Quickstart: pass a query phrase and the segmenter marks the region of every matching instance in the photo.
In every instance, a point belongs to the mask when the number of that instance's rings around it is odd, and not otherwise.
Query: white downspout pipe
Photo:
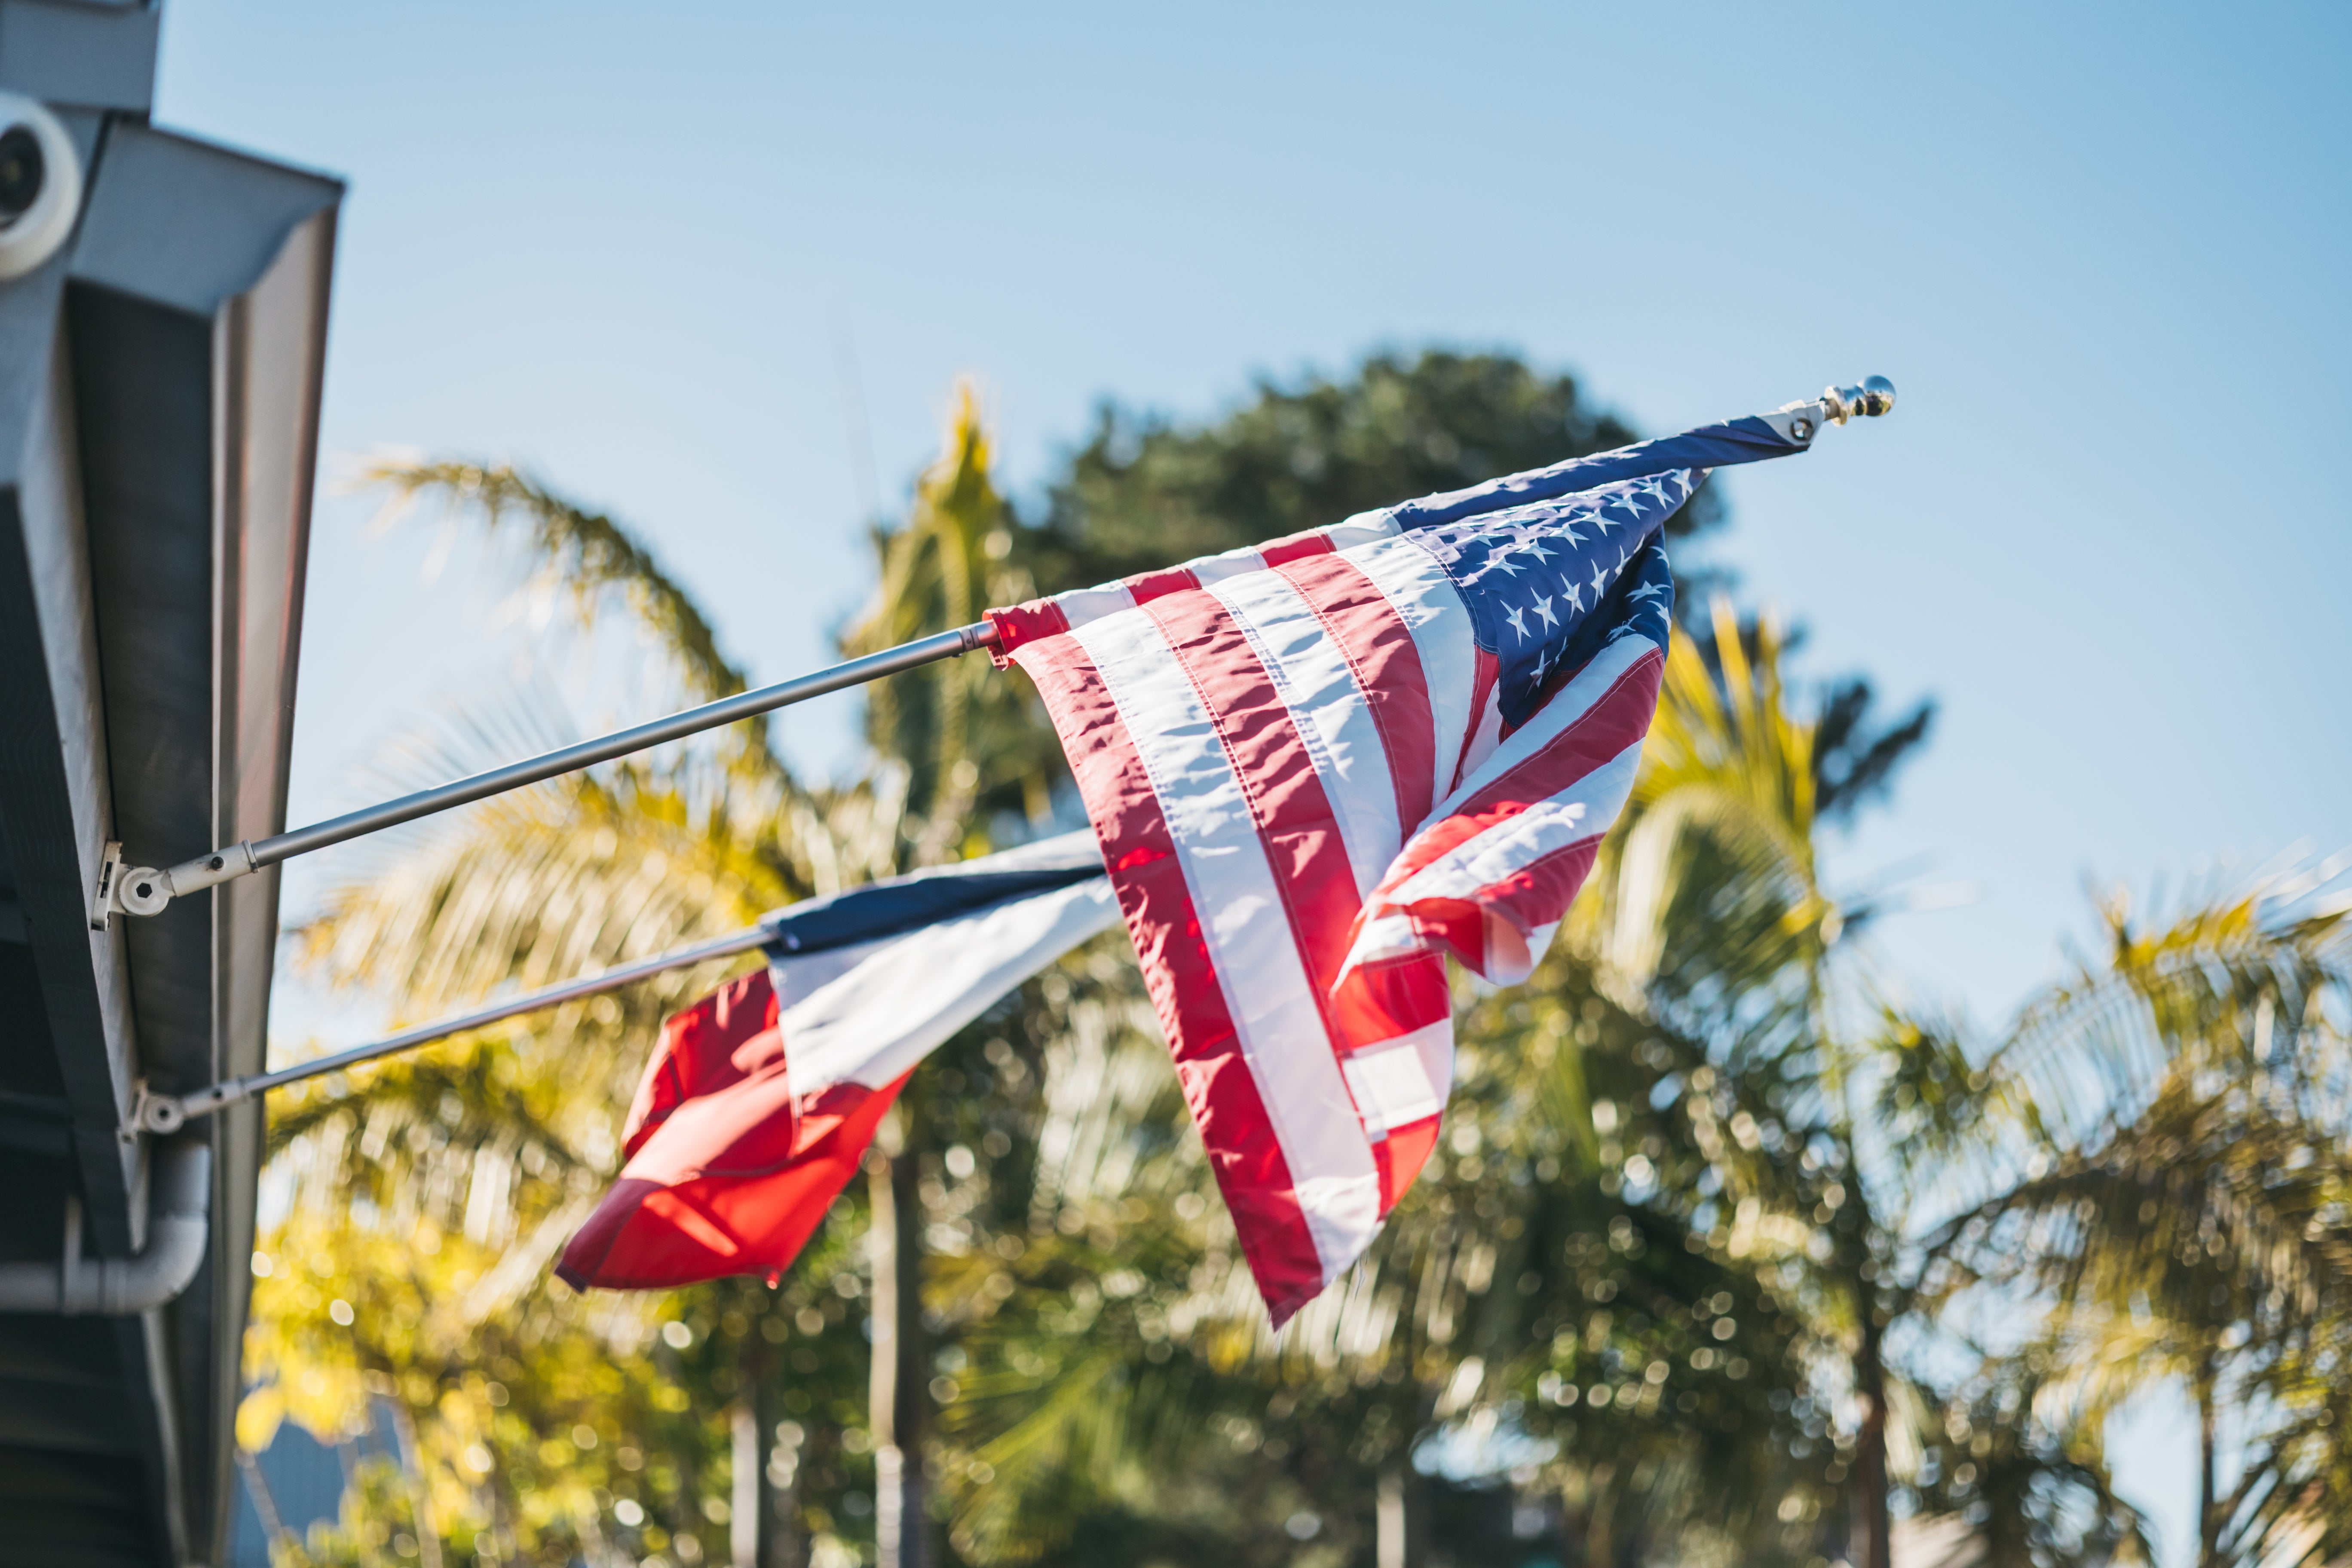
[[[193,1279],[206,1250],[212,1150],[205,1142],[192,1141],[163,1145],[156,1152],[151,1180],[152,1198],[146,1247],[133,1258],[96,1259],[80,1257],[81,1212],[78,1198],[68,1199],[65,1254],[60,1262],[0,1262],[0,1312],[128,1316],[160,1307],[180,1296]]]

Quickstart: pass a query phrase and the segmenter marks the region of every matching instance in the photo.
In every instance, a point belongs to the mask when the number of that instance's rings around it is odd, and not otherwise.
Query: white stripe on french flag
[[[804,1246],[864,1153],[877,1124],[918,1063],[1014,986],[1118,918],[1093,834],[1081,833],[856,889],[782,910],[767,919],[769,966],[735,980],[670,1019],[646,1067],[623,1136],[627,1163],[602,1202],[566,1247],[557,1272],[576,1288],[658,1289],[743,1273],[775,1279]]]

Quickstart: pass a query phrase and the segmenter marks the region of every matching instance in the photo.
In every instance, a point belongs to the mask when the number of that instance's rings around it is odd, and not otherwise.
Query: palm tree
[[[2352,1066],[2342,1023],[2352,994],[2352,925],[2342,904],[2317,899],[2327,878],[2298,868],[2197,902],[2168,921],[2140,927],[2119,892],[2101,901],[2106,951],[2030,1008],[1991,1066],[2011,1096],[2023,1178],[1958,1216],[1946,1230],[1959,1284],[1981,1282],[2039,1292],[2053,1307],[2047,1331],[2028,1351],[2054,1373],[2042,1397],[2095,1421],[2159,1377],[2184,1384],[2199,1414],[2199,1566],[2328,1560],[2352,1542],[2352,1503],[2333,1430],[2346,1416],[2340,1359],[2352,1342],[2352,1248],[2344,1231]],[[2221,1462],[2234,1441],[2243,1468],[2225,1492]],[[2237,1413],[2242,1429],[2224,1431],[2224,1413]]]
[[[406,1524],[416,1537],[489,1558],[606,1556],[606,1542],[664,1542],[686,1563],[708,1554],[713,1485],[730,1447],[723,1411],[740,1385],[744,1356],[794,1340],[820,1405],[838,1404],[833,1384],[863,1383],[864,1355],[848,1353],[832,1281],[863,1289],[858,1260],[824,1243],[782,1293],[731,1283],[671,1297],[568,1299],[540,1289],[549,1261],[593,1202],[617,1162],[615,1107],[627,1103],[642,1050],[663,1013],[722,976],[722,965],[684,972],[364,1072],[365,1100],[344,1100],[341,1084],[278,1105],[270,1128],[275,1173],[295,1190],[264,1251],[289,1261],[258,1284],[247,1443],[260,1443],[281,1411],[326,1434],[364,1426],[370,1399],[386,1399],[429,1483]],[[431,1017],[509,987],[534,987],[740,928],[762,910],[896,868],[905,851],[903,777],[813,790],[793,777],[753,720],[704,744],[625,761],[485,803],[432,829],[404,835],[298,933],[301,959],[331,984],[390,997],[402,1018]],[[656,647],[677,699],[702,701],[744,689],[705,615],[627,531],[509,468],[465,462],[383,463],[365,476],[405,501],[425,500],[476,516],[495,533],[520,521],[543,589],[568,601],[584,630],[617,609]],[[479,710],[411,749],[401,771],[438,778],[560,742],[557,698],[542,687],[524,709]],[[810,1481],[857,1461],[821,1438],[800,1459]]]
[[[1848,813],[1925,731],[1923,713],[1874,735],[1852,686],[1800,714],[1782,671],[1783,640],[1769,623],[1743,626],[1717,598],[1709,642],[1676,634],[1635,794],[1567,928],[1565,947],[1591,972],[1593,989],[1649,1033],[1631,1064],[1649,1068],[1606,1099],[1615,1132],[1601,1153],[1614,1180],[1642,1180],[1646,1211],[1674,1215],[1685,1247],[1748,1284],[1745,1311],[1768,1313],[1794,1420],[1766,1439],[1783,1463],[1747,1473],[1769,1510],[1752,1511],[1748,1551],[1769,1539],[1792,1553],[1843,1553],[1862,1568],[1886,1568],[1896,1493],[1919,1490],[1922,1445],[1953,1399],[1893,1363],[1888,1336],[1900,1321],[1924,1324],[1935,1307],[1906,1245],[1915,1202],[1942,1189],[1948,1157],[2000,1099],[1952,1038],[1886,1007],[1853,937],[1876,913],[1868,900],[1840,901],[1823,889],[1817,846],[1823,825]],[[2089,1561],[2132,1530],[2081,1429],[2034,1426],[2030,1410],[2000,1429],[2023,1531],[2054,1510],[2103,1523],[2045,1531],[2047,1561]],[[1995,1537],[2011,1526],[1987,1517],[1977,1521]],[[1849,1423],[1830,1418],[1842,1402],[1854,1412]],[[1711,1496],[1737,1496],[1717,1477]]]
[[[1053,808],[1052,789],[1063,771],[1058,746],[1025,682],[1006,679],[980,659],[950,660],[876,683],[867,689],[867,731],[876,753],[908,767],[909,810],[920,824],[911,853],[919,863],[933,863],[962,853],[967,834],[982,848],[990,822],[1009,813],[1031,826],[1045,822]],[[900,527],[876,530],[873,540],[881,571],[874,599],[841,639],[845,654],[866,654],[978,620],[986,606],[1016,604],[1034,595],[1034,583],[1015,552],[1023,531],[995,484],[992,445],[973,385],[966,380],[956,386],[943,455],[919,482],[909,515]]]
[[[1076,1173],[1043,1169],[1029,1190],[1031,1230],[1012,1261],[984,1248],[941,1265],[934,1283],[972,1369],[945,1418],[953,1474],[983,1474],[984,1485],[954,1485],[958,1546],[989,1560],[1025,1560],[1066,1549],[1088,1515],[1148,1517],[1164,1543],[1178,1511],[1138,1490],[1144,1477],[1228,1472],[1238,1444],[1262,1462],[1223,1484],[1266,1508],[1318,1498],[1335,1546],[1345,1542],[1339,1502],[1411,1476],[1407,1457],[1437,1430],[1548,1441],[1589,1562],[1628,1563],[1704,1538],[1808,1559],[1828,1531],[1821,1511],[1860,1456],[1828,1441],[1825,1396],[1804,1365],[1824,1342],[1874,1348],[1885,1324],[1862,1320],[1884,1235],[1867,1218],[1824,1043],[1822,966],[1838,916],[1812,877],[1816,730],[1790,714],[1769,632],[1750,661],[1726,612],[1717,668],[1680,638],[1636,805],[1555,954],[1527,987],[1466,1002],[1447,1142],[1364,1261],[1276,1337],[1266,1333],[1139,998],[1118,991],[1116,968],[1030,1002],[1020,1016],[1045,1057],[1090,1051],[1096,1066],[1050,1070],[1046,1084],[1127,1082],[1121,1093],[1081,1093],[1038,1142],[1084,1153]],[[1843,733],[1867,752],[1877,742],[1846,712]],[[1825,1262],[1808,1250],[1817,1232],[1843,1238]],[[1203,1541],[1202,1561],[1250,1549]]]
[[[1692,1220],[1712,1255],[1775,1277],[1814,1345],[1842,1360],[1861,1415],[1854,1430],[1842,1434],[1821,1480],[1848,1496],[1853,1559],[1862,1568],[1887,1568],[1888,1419],[1892,1385],[1884,1339],[1897,1306],[1885,1289],[1897,1220],[1877,1211],[1898,1196],[1870,1178],[1856,1151],[1858,1076],[1866,1045],[1843,1033],[1832,957],[1854,914],[1840,908],[1821,885],[1816,841],[1820,819],[1816,724],[1793,712],[1780,667],[1781,638],[1769,621],[1745,629],[1718,597],[1709,649],[1679,634],[1670,650],[1660,705],[1623,829],[1595,869],[1598,892],[1576,933],[1606,988],[1688,1041],[1679,1108],[1716,1192]]]

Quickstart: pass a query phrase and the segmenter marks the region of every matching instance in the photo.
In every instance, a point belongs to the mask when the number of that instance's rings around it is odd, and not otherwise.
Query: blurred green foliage
[[[2178,1376],[2207,1415],[2201,1565],[2325,1563],[2352,1546],[2347,1451],[2347,932],[2319,884],[2218,890],[2149,926],[2108,905],[2109,946],[1997,1040],[1906,1011],[1865,940],[1885,902],[1823,885],[1820,840],[1886,787],[1932,714],[1878,718],[1865,680],[1793,686],[1782,630],[1689,595],[1636,795],[1537,977],[1510,992],[1459,992],[1457,1084],[1440,1150],[1368,1258],[1277,1336],[1268,1333],[1120,933],[1099,939],[1012,994],[917,1072],[899,1113],[918,1197],[934,1528],[946,1562],[1370,1564],[1378,1494],[1403,1496],[1415,1563],[1885,1564],[1888,1526],[1977,1536],[1996,1563],[2088,1563],[2145,1556],[2137,1516],[2113,1496],[2101,1443],[2105,1416],[2156,1377]],[[241,1439],[257,1447],[288,1417],[331,1440],[378,1434],[337,1524],[280,1545],[279,1561],[698,1564],[729,1557],[736,1409],[755,1417],[779,1531],[770,1561],[841,1568],[874,1547],[865,1190],[858,1183],[776,1289],[745,1279],[667,1294],[572,1296],[546,1267],[616,1167],[617,1116],[659,1017],[728,973],[719,965],[457,1041],[274,1100]],[[871,689],[872,772],[846,788],[798,780],[754,727],[492,801],[404,844],[299,934],[303,958],[332,981],[391,999],[404,1022],[739,927],[764,908],[1036,833],[1072,812],[1056,746],[1023,680],[965,658]],[[878,592],[843,640],[860,652],[976,619],[981,609],[1268,537],[1631,439],[1577,391],[1505,355],[1375,356],[1342,380],[1264,384],[1229,416],[1195,427],[1108,407],[1027,520],[996,488],[987,432],[968,390],[904,522],[876,533]],[[710,625],[633,534],[510,469],[454,461],[379,469],[397,496],[528,529],[528,564],[592,628],[617,616],[661,651],[682,698],[740,689]],[[420,778],[493,760],[534,732],[528,714],[478,712],[409,750]],[[1705,490],[1677,532],[1720,520]]]

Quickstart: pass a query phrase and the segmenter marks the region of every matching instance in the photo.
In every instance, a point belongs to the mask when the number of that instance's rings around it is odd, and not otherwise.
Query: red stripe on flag
[[[1433,807],[1436,740],[1426,676],[1410,630],[1375,584],[1345,558],[1327,553],[1282,563],[1278,568],[1305,598],[1344,656],[1381,736],[1395,793],[1400,835],[1407,838]]]
[[[1510,917],[1522,931],[1531,931],[1561,919],[1591,870],[1606,824],[1591,837],[1547,853],[1515,869],[1509,876],[1479,890],[1479,903]]]
[[[1331,1011],[1339,1023],[1339,1038],[1365,1046],[1388,1041],[1451,1017],[1451,998],[1443,959],[1435,952],[1421,951],[1402,956],[1375,959],[1351,969],[1331,994]]]
[[[1332,553],[1336,546],[1328,531],[1319,530],[1265,542],[1257,548],[1265,567],[1278,567],[1292,562]]]
[[[1181,566],[1138,575],[1123,580],[1136,605],[1142,605],[1165,596],[1199,587],[1198,579],[1189,568]]]
[[[1055,598],[1046,598],[1007,608],[989,608],[984,615],[997,631],[997,645],[989,651],[997,668],[1009,668],[1013,652],[1027,643],[1069,630],[1067,615]]]
[[[1490,827],[1564,790],[1645,736],[1655,709],[1663,658],[1652,651],[1635,661],[1581,714],[1549,741],[1474,795],[1408,844],[1375,893],[1373,902],[1433,862]]]
[[[1024,661],[1048,709],[1093,823],[1182,1087],[1252,1270],[1277,1323],[1321,1289],[1322,1266],[1283,1152],[1241,1046],[1170,832],[1133,742],[1100,674],[1075,637],[1033,647]]]
[[[1471,753],[1486,724],[1499,674],[1498,656],[1478,647],[1474,658],[1474,683],[1468,714],[1460,751],[1445,787],[1448,793],[1459,787],[1465,775],[1471,770]]]
[[[1375,1155],[1381,1180],[1381,1211],[1385,1216],[1417,1178],[1438,1138],[1441,1117],[1433,1116],[1391,1130],[1386,1139],[1376,1147]]]
[[[1549,798],[1643,739],[1654,715],[1664,660],[1654,646],[1619,675],[1610,687],[1557,735],[1465,800],[1454,816],[1524,808],[1513,801]]]
[[[1335,812],[1305,738],[1240,622],[1222,600],[1206,592],[1162,599],[1148,610],[1190,679],[1220,736],[1226,757],[1251,812],[1329,1040],[1336,1046],[1348,1038],[1331,1007],[1328,994],[1347,955],[1348,936],[1361,900]]]
[[[1599,838],[1611,824],[1596,823],[1593,836],[1545,856],[1486,889],[1461,895],[1399,900],[1391,896],[1413,877],[1484,832],[1561,793],[1643,739],[1654,713],[1664,657],[1651,650],[1630,665],[1595,701],[1556,736],[1410,842],[1365,906],[1358,924],[1381,911],[1404,910],[1423,936],[1449,949],[1477,973],[1487,973],[1486,922],[1490,910],[1530,931],[1561,917],[1589,872]]]

